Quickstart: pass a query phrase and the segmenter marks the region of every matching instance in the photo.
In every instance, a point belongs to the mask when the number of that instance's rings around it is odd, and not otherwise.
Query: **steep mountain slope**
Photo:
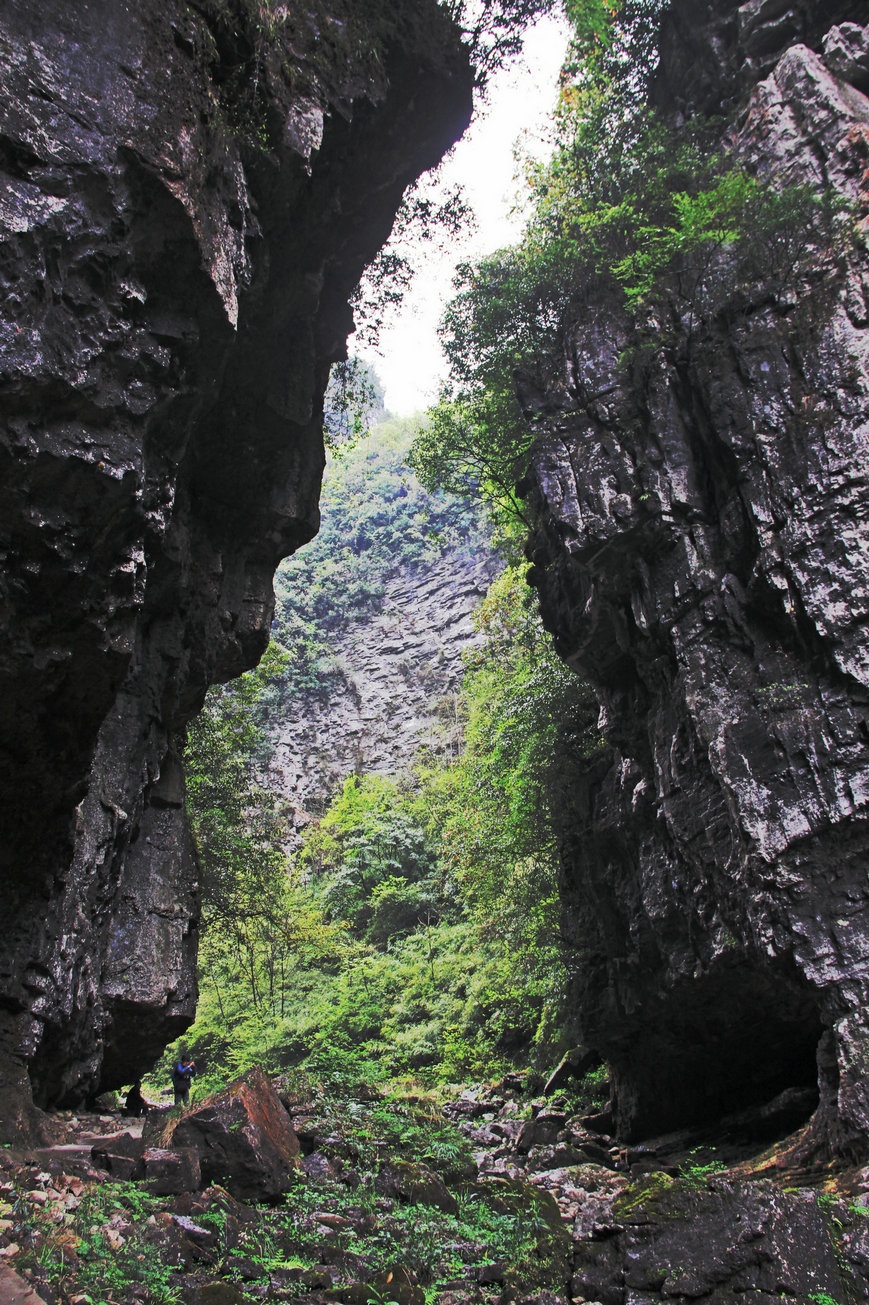
[[[289,649],[289,663],[273,694],[267,717],[272,750],[269,766],[270,783],[296,806],[316,813],[350,773],[398,775],[410,768],[423,745],[440,752],[456,742],[455,700],[461,680],[461,654],[474,638],[471,617],[502,564],[492,550],[489,530],[479,511],[447,494],[426,494],[404,461],[416,428],[412,421],[382,423],[357,447],[327,468],[321,505],[322,527],[317,539],[282,566],[277,578],[276,637]]]

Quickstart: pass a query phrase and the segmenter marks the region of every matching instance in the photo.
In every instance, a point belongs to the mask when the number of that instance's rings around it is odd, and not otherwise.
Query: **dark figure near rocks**
[[[184,1052],[175,1064],[172,1071],[172,1079],[174,1091],[175,1105],[189,1106],[191,1081],[195,1073],[195,1062]]]
[[[142,1117],[147,1114],[149,1107],[141,1092],[141,1079],[132,1085],[126,1097],[122,1112],[126,1116]]]

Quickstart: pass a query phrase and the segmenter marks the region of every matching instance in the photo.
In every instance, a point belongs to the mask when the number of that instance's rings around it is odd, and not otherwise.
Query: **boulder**
[[[0,1299],[7,1305],[45,1305],[44,1298],[40,1295],[8,1265],[0,1264]]]
[[[201,1173],[198,1154],[194,1148],[186,1147],[175,1148],[149,1148],[144,1151],[143,1158],[144,1175],[151,1191],[157,1195],[179,1194],[185,1192],[197,1191],[202,1185]]]
[[[244,1200],[273,1200],[289,1189],[298,1166],[299,1141],[288,1116],[264,1072],[256,1066],[223,1090],[209,1097],[179,1120],[172,1134],[172,1146],[193,1149],[198,1156],[203,1182],[223,1184],[234,1196]]]
[[[394,1197],[402,1201],[433,1206],[449,1213],[456,1213],[458,1208],[456,1200],[447,1189],[441,1178],[422,1165],[399,1161],[394,1161],[382,1165],[375,1179],[375,1189],[381,1196]]]
[[[313,1152],[301,1161],[301,1167],[308,1178],[317,1181],[336,1180],[338,1176],[338,1170],[333,1162],[326,1156],[319,1152]]]
[[[144,1175],[143,1153],[145,1149],[143,1140],[126,1132],[111,1138],[104,1139],[94,1144],[91,1149],[91,1158],[95,1166],[106,1171],[111,1177],[120,1181],[140,1180]]]
[[[581,1045],[568,1050],[547,1080],[543,1090],[546,1097],[566,1086],[569,1082],[581,1079],[592,1070],[597,1068],[601,1063],[601,1057],[596,1051]]]
[[[563,1112],[540,1113],[534,1118],[526,1122],[519,1133],[516,1144],[518,1151],[526,1153],[534,1146],[544,1146],[554,1144],[558,1139],[559,1133],[564,1129],[567,1117]]]

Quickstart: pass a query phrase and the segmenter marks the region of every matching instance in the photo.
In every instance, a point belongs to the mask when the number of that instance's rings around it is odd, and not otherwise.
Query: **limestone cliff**
[[[197,872],[182,812],[183,778],[171,739],[202,701],[206,686],[255,664],[266,642],[272,608],[271,578],[278,560],[314,534],[322,464],[322,391],[352,323],[346,297],[388,233],[403,189],[459,135],[470,115],[471,75],[456,33],[434,0],[370,3],[314,0],[287,8],[241,0],[5,1],[0,18],[0,238],[2,245],[0,547],[3,557],[0,674],[0,870],[5,926],[0,944],[0,1066],[4,1125],[26,1107],[26,1065],[37,1103],[70,1102],[134,1077],[192,1017],[195,998]]]
[[[270,734],[271,759],[266,782],[300,811],[299,819],[318,811],[346,777],[356,773],[396,776],[411,770],[421,748],[428,747],[436,753],[458,746],[460,730],[456,715],[462,672],[462,653],[474,640],[472,617],[501,564],[482,536],[476,554],[455,549],[426,566],[387,577],[380,608],[354,624],[336,641],[334,652],[343,672],[327,697],[295,696],[275,713]]]
[[[869,667],[866,634],[869,611],[869,342],[865,251],[869,197],[869,30],[853,23],[863,5],[763,3],[697,5],[678,0],[666,21],[656,99],[672,114],[728,109],[736,151],[761,177],[834,189],[852,205],[857,239],[836,257],[816,248],[798,287],[745,286],[698,320],[674,302],[663,306],[657,347],[625,363],[637,341],[635,324],[603,288],[571,331],[558,374],[552,377],[533,465],[531,497],[539,523],[532,549],[543,612],[563,656],[596,685],[607,747],[583,765],[566,819],[563,849],[567,932],[578,958],[575,994],[587,1038],[612,1061],[616,1119],[622,1135],[633,1137],[771,1097],[781,1089],[818,1083],[819,1102],[804,1148],[862,1157],[869,1153]]]

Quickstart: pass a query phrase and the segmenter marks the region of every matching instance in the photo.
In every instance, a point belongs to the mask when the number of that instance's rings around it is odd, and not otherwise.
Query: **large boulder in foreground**
[[[289,1189],[298,1164],[300,1143],[288,1116],[268,1078],[259,1067],[255,1067],[223,1090],[205,1099],[201,1105],[182,1117],[172,1133],[172,1148],[191,1148],[198,1153],[203,1185],[218,1183],[242,1200],[273,1200]]]

